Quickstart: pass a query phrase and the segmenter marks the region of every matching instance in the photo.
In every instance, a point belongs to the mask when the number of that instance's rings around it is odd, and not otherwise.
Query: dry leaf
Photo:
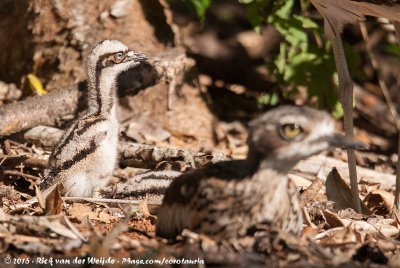
[[[326,181],[326,192],[328,200],[335,202],[335,209],[344,209],[352,207],[352,196],[350,188],[346,182],[342,178],[338,172],[336,168],[332,168],[331,172],[328,175]],[[368,208],[360,198],[362,214],[368,215],[371,213]]]
[[[353,243],[361,242],[360,240],[360,236],[356,234],[356,232],[349,226],[347,227],[339,228],[334,231],[336,232],[331,233],[331,235],[324,238],[320,240],[321,245],[322,244],[328,244],[332,245],[336,244]]]
[[[344,226],[345,227],[350,227],[354,231],[361,235],[361,241],[364,242],[364,237],[368,234],[375,234],[379,233],[387,237],[393,237],[399,234],[399,229],[392,224],[395,222],[393,219],[371,218],[367,222],[363,220],[355,220],[347,218],[347,219],[340,218],[340,216],[328,210],[323,210],[323,215],[328,225],[332,228],[340,227]]]
[[[378,230],[372,225],[367,222],[363,221],[361,221],[355,220],[357,221],[351,220],[347,220],[351,223],[347,226],[351,226],[352,229],[359,231],[357,232],[370,233],[378,233]]]
[[[126,133],[127,136],[135,140],[140,143],[144,143],[147,141],[163,141],[167,139],[171,136],[171,133],[164,129],[163,127],[153,120],[146,116],[142,115],[128,126]]]
[[[53,191],[46,197],[45,203],[44,214],[47,215],[56,215],[61,214],[62,208],[62,204],[63,204],[60,191],[60,185],[57,185]]]
[[[71,218],[73,218],[77,219],[79,221],[83,220],[84,218],[89,216],[91,214],[92,210],[89,206],[79,203],[75,203],[68,207],[69,216],[70,214]]]
[[[0,214],[0,222],[5,222],[9,225],[9,229],[12,229],[15,233],[28,235],[35,234],[33,235],[48,237],[50,231],[65,237],[73,239],[81,238],[77,235],[76,230],[71,230],[66,221],[64,215],[39,216],[28,216],[24,215],[20,216],[15,216],[3,213],[5,214]]]
[[[105,236],[102,242],[103,246],[103,249],[107,249],[106,250],[110,249],[113,244],[117,241],[117,237],[122,233],[127,231],[129,227],[129,222],[135,211],[135,210],[134,206],[127,206],[129,207],[125,207],[124,212],[125,216],[124,220],[114,225],[113,229]]]
[[[314,198],[318,193],[322,187],[322,182],[320,178],[318,177],[317,177],[308,188],[301,193],[300,198],[301,205],[303,206]]]
[[[391,225],[380,222],[376,222],[378,223],[372,225],[383,235],[387,237],[394,237],[399,234],[399,229]]]
[[[310,233],[314,230],[311,226],[308,226],[304,227],[301,233],[300,237],[304,237],[304,236],[309,234]]]
[[[42,209],[45,209],[46,205],[46,202],[41,191],[37,185],[38,184],[34,183],[35,191],[35,192],[39,205]]]
[[[109,250],[106,244],[102,242],[104,241],[103,240],[102,236],[97,233],[98,232],[93,231],[89,239],[90,255],[96,258],[100,258],[104,257],[105,258],[109,257]]]
[[[113,222],[118,218],[114,216],[102,211],[100,211],[97,216],[97,220],[98,220],[105,223],[109,223]]]
[[[150,216],[151,216],[151,215],[148,208],[147,201],[148,199],[147,194],[145,200],[141,203],[139,205],[140,212],[142,212],[144,217],[146,218]]]
[[[382,189],[377,189],[372,191],[368,194],[364,200],[367,204],[370,209],[374,211],[377,215],[387,215],[392,212],[392,207],[394,203],[394,195]]]
[[[68,211],[71,217],[76,219],[81,222],[84,218],[88,217],[89,220],[95,220],[100,221],[105,223],[109,223],[115,221],[117,217],[114,216],[102,211],[92,211],[91,207],[87,205],[79,203],[74,203],[73,205],[69,207]]]
[[[338,227],[342,227],[345,226],[345,225],[340,217],[336,214],[326,209],[322,211],[323,217],[324,217],[327,224],[332,228]]]

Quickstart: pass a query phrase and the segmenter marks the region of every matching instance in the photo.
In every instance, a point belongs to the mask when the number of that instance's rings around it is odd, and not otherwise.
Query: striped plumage
[[[259,224],[266,224],[272,227],[297,234],[302,230],[302,214],[295,187],[287,177],[287,172],[300,160],[333,146],[341,146],[358,147],[360,143],[351,138],[335,134],[333,121],[327,113],[306,107],[288,106],[282,106],[266,113],[251,122],[248,141],[249,145],[249,151],[247,159],[221,162],[196,170],[188,172],[175,179],[167,190],[161,207],[159,211],[156,227],[157,235],[167,238],[173,238],[186,228],[196,232],[209,235],[216,239],[221,239],[245,236]]]
[[[117,78],[120,73],[136,66],[148,58],[145,54],[130,51],[127,46],[116,40],[103,40],[96,45],[89,54],[87,60],[88,90],[88,112],[77,119],[72,123],[58,143],[53,149],[49,161],[48,167],[45,172],[45,178],[41,186],[43,190],[62,182],[65,192],[72,196],[91,196],[93,189],[103,187],[109,180],[117,161],[117,149],[119,126],[116,114],[116,102]]]

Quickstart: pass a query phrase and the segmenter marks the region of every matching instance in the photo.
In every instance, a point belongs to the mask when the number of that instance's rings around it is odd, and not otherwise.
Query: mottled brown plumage
[[[296,106],[282,106],[266,113],[251,122],[248,141],[249,145],[249,151],[247,159],[222,162],[216,163],[206,167],[188,172],[175,179],[167,190],[159,212],[156,227],[157,235],[167,238],[173,238],[186,228],[196,232],[209,235],[218,240],[246,236],[257,224],[266,224],[272,227],[296,234],[302,230],[302,214],[295,186],[287,177],[287,172],[300,160],[333,146],[343,146],[356,147],[362,145],[355,140],[335,133],[333,121],[327,113],[309,108]]]

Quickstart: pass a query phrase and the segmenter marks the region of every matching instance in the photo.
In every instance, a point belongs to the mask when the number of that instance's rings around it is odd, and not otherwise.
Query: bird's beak
[[[352,136],[347,135],[343,135],[335,133],[335,134],[322,138],[327,141],[328,141],[330,146],[335,147],[339,147],[353,149],[364,149],[368,147],[367,145],[356,139]]]
[[[149,57],[146,55],[142,53],[138,52],[129,51],[126,55],[128,56],[125,59],[125,61],[132,61],[139,62],[147,60]]]

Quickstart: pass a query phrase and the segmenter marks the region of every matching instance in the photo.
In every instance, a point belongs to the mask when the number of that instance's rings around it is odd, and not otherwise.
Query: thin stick
[[[115,199],[111,199],[95,198],[75,197],[64,197],[62,198],[64,201],[81,202],[94,202],[113,203],[126,204],[130,204],[139,205],[145,201],[143,200],[135,200]],[[157,206],[161,206],[161,202],[153,201],[147,201],[148,203],[148,205]]]
[[[397,163],[396,180],[395,199],[392,211],[392,217],[394,217],[398,223],[399,221],[400,223],[400,214],[399,216],[400,210],[400,135],[399,133],[398,144],[398,159]],[[400,45],[400,22],[394,21],[393,23],[395,30],[397,38],[398,43],[399,41],[399,47]]]
[[[5,170],[4,173],[5,174],[18,176],[23,177],[27,179],[37,180],[41,178],[39,177],[28,174],[26,174],[22,172],[9,170]]]
[[[342,43],[339,27],[337,26],[331,29],[331,33],[327,35],[331,38],[334,55],[339,81],[339,85],[338,89],[339,99],[342,105],[344,113],[344,127],[346,135],[354,136],[353,135],[353,83],[350,77]],[[361,213],[361,205],[359,201],[359,196],[356,166],[355,151],[352,149],[347,149],[349,173],[353,203],[353,208],[357,213]],[[327,20],[324,25],[327,25]]]

